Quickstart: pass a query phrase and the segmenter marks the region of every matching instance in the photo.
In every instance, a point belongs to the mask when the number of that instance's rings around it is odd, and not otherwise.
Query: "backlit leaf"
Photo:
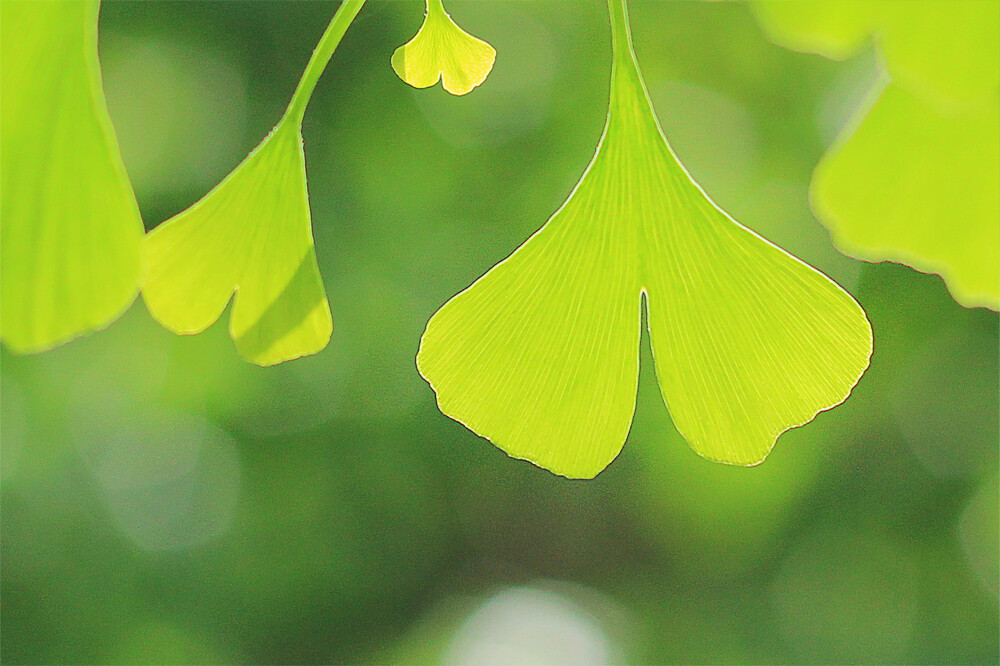
[[[814,210],[829,226],[836,245],[847,254],[866,259],[886,259],[907,264],[921,271],[938,273],[946,280],[956,300],[966,306],[998,307],[1000,274],[1000,133],[997,122],[1000,111],[996,98],[984,106],[948,112],[940,111],[898,85],[889,85],[876,101],[855,131],[828,151],[814,172],[811,194]]]
[[[836,60],[841,60],[853,54],[868,37],[871,29],[874,4],[869,0],[843,0],[839,2],[816,1],[796,2],[753,0],[753,8],[760,24],[767,30],[773,41],[793,50],[814,52]]]
[[[135,198],[126,175],[102,90],[97,48],[98,3],[75,1],[28,2],[5,0],[0,4],[0,203],[0,308],[3,312],[1,337],[14,351],[40,351],[111,323],[134,300],[140,281],[140,247],[143,230]]]
[[[632,51],[623,0],[609,0],[613,30],[613,69],[608,120],[596,154],[570,198],[541,229],[511,255],[437,312],[428,323],[417,359],[419,370],[435,390],[441,410],[509,453],[569,477],[594,477],[619,453],[628,432],[635,408],[642,295],[646,299],[653,352],[661,391],[679,431],[699,454],[713,460],[749,466],[761,462],[782,432],[843,401],[868,365],[872,342],[870,325],[858,304],[831,280],[732,220],[706,197],[678,162],[660,130]]]
[[[466,33],[451,18],[445,11],[441,0],[427,0],[425,19],[416,36],[406,44],[396,50],[391,59],[392,67],[399,77],[415,88],[425,88],[435,85],[440,79],[445,90],[455,95],[464,95],[482,83],[491,71],[497,53],[491,45]]]
[[[872,93],[872,102],[845,131],[815,171],[811,192],[814,208],[842,250],[855,257],[874,261],[891,260],[943,276],[956,301],[966,306],[1000,307],[1000,200],[997,184],[1000,179],[1000,114],[997,102],[1000,90],[1000,2],[970,0],[929,0],[918,2],[860,2],[849,0],[819,0],[808,2],[757,0],[752,5],[762,26],[775,42],[796,50],[813,52],[840,59],[853,54],[869,34],[874,35],[885,66],[888,83]]]
[[[237,293],[230,321],[230,332],[241,355],[259,364],[270,365],[318,351],[327,345],[332,331],[332,321],[314,252],[306,188],[304,158],[297,123],[284,121],[245,161],[205,198],[150,233],[146,246],[149,269],[142,294],[152,315],[166,327],[180,334],[200,333],[218,318],[233,294]]]
[[[146,238],[148,273],[142,291],[150,313],[168,329],[181,334],[200,333],[218,318],[235,292],[235,299],[229,328],[238,350],[247,360],[267,366],[314,353],[326,347],[332,332],[332,319],[315,255],[306,182],[305,162],[300,129],[304,112],[319,77],[348,26],[360,10],[366,0],[345,0],[339,7],[308,64],[286,112],[271,134],[219,185],[196,204],[157,227]]]

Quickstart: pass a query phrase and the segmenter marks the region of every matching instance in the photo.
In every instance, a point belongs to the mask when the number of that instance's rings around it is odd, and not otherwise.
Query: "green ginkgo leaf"
[[[829,227],[839,248],[852,256],[873,261],[890,260],[942,275],[957,302],[969,307],[1000,307],[1000,204],[997,183],[1000,179],[1000,57],[1000,2],[970,0],[926,0],[919,2],[869,2],[854,0],[818,0],[807,2],[756,0],[751,7],[772,40],[790,48],[840,59],[855,53],[868,35],[874,35],[888,77],[818,165],[811,188],[812,203],[821,221]]]
[[[811,0],[807,2],[788,2],[784,0],[752,0],[751,6],[758,20],[773,42],[797,51],[817,53],[833,59],[841,60],[854,54],[870,35],[874,35],[891,80],[927,98],[951,104],[980,100],[995,90],[1000,80],[1000,59],[995,57],[1000,46],[1000,3],[990,0],[922,0],[918,2],[873,2],[869,0]]]
[[[0,2],[0,235],[0,338],[16,352],[42,351],[84,333],[102,328],[119,316],[135,298],[140,280],[140,247],[143,230],[139,212],[121,157],[102,90],[97,48],[98,2],[73,0],[44,2],[7,0]]]
[[[440,79],[445,90],[455,95],[466,95],[486,79],[494,64],[496,52],[491,45],[466,33],[451,18],[444,8],[441,0],[426,0],[426,14],[423,24],[414,38],[396,50],[391,59],[392,68],[402,80],[416,88],[425,88],[435,85]]]
[[[265,140],[230,174],[198,203],[162,224],[146,237],[147,274],[143,286],[143,297],[152,315],[167,328],[179,334],[198,334],[214,322],[236,292],[229,328],[240,354],[259,365],[271,365],[320,351],[329,342],[333,324],[315,255],[307,191],[305,165],[300,128],[304,111],[318,78],[351,21],[360,10],[365,0],[345,0],[335,15],[309,63],[285,115]]]
[[[284,120],[246,160],[205,198],[151,232],[146,247],[149,268],[142,293],[152,315],[171,331],[183,334],[200,333],[218,318],[233,294],[237,293],[230,320],[230,332],[241,355],[261,365],[270,365],[322,350],[332,333],[332,320],[315,257],[306,188],[304,157],[297,123]]]
[[[597,152],[570,198],[533,237],[431,317],[416,358],[420,372],[435,389],[441,410],[513,455],[569,477],[592,478],[617,456],[629,431],[636,399],[642,298],[645,294],[654,359],[661,391],[677,428],[697,453],[711,460],[750,466],[764,460],[780,433],[843,401],[867,367],[872,349],[871,328],[860,306],[830,279],[738,224],[711,202],[678,162],[658,125],[631,47],[624,0],[609,0],[613,32],[613,67],[609,116]]]
[[[862,122],[833,146],[816,167],[811,188],[812,205],[819,218],[828,224],[837,247],[847,254],[864,259],[896,261],[925,272],[938,273],[945,279],[956,301],[965,306],[998,308],[1000,297],[1000,110],[997,97],[985,104],[944,112],[897,85],[889,85],[866,113]]]
[[[832,59],[841,60],[856,52],[868,37],[872,27],[875,4],[870,0],[843,0],[836,2],[821,0],[812,0],[808,2],[787,2],[783,0],[751,0],[753,9],[758,21],[768,32],[773,40],[790,49],[801,51],[811,51]]]

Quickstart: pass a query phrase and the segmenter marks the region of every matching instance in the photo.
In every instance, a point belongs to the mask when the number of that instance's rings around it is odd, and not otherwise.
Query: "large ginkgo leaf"
[[[543,228],[508,258],[446,304],[429,321],[417,358],[419,370],[436,391],[441,410],[510,453],[568,477],[593,477],[620,452],[631,422],[636,396],[641,297],[645,294],[654,357],[661,391],[677,427],[695,451],[709,459],[747,466],[763,461],[781,431],[808,422],[817,412],[842,402],[868,365],[872,347],[871,328],[858,303],[828,278],[736,223],[707,198],[678,162],[659,128],[631,48],[624,0],[609,0],[613,30],[613,68],[609,117],[596,154],[570,198]]]
[[[854,53],[868,36],[873,34],[884,63],[886,80],[816,168],[810,192],[817,215],[830,229],[839,248],[852,256],[873,261],[893,260],[923,271],[940,273],[959,304],[1000,308],[1000,148],[1000,3],[989,0],[922,0],[918,2],[873,2],[853,0],[813,0],[809,2],[754,0],[752,5],[760,23],[775,42],[794,49],[841,59]]]
[[[102,91],[97,49],[98,2],[5,0],[0,3],[0,308],[2,312],[0,336],[11,349],[22,352],[40,351],[112,322],[133,300],[139,287],[142,226],[137,205],[124,168]]]

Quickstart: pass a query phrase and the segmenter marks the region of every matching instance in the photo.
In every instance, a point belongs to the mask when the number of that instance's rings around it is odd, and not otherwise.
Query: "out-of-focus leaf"
[[[135,298],[140,281],[140,246],[143,231],[138,208],[124,168],[102,90],[97,48],[98,2],[73,1],[37,2],[6,0],[0,4],[0,235],[0,299],[3,341],[18,352],[42,351],[84,333],[102,328],[119,316]]]
[[[922,0],[918,2],[872,2],[868,0],[812,0],[808,2],[787,2],[783,0],[752,0],[752,7],[759,22],[773,42],[797,51],[817,53],[833,59],[841,60],[854,54],[870,34],[874,35],[892,80],[918,92],[925,98],[952,102],[979,101],[995,89],[1000,79],[1000,61],[995,57],[1000,46],[1000,33],[997,29],[1000,12],[997,2],[976,0]]]
[[[484,81],[493,67],[496,51],[491,45],[466,33],[454,22],[444,8],[441,0],[427,0],[425,20],[415,37],[394,52],[391,61],[393,69],[402,80],[416,88],[425,88],[435,85],[440,79],[445,90],[455,95],[465,95]]]
[[[829,227],[841,251],[871,261],[891,260],[943,276],[956,301],[968,307],[1000,307],[1000,204],[997,183],[1000,178],[1000,84],[1000,3],[972,0],[905,2],[860,2],[848,0],[819,0],[811,2],[756,1],[752,4],[759,21],[773,41],[791,48],[841,59],[854,53],[868,34],[875,34],[889,80],[883,90],[873,91],[873,102],[844,132],[814,172],[811,195],[816,214]]]
[[[772,40],[791,50],[816,52],[834,60],[843,60],[856,51],[868,36],[872,23],[871,16],[873,3],[869,0],[859,0],[792,2],[753,0],[752,6],[759,22],[767,31]]]
[[[890,85],[878,98],[856,131],[833,147],[816,168],[812,188],[812,203],[819,217],[827,222],[837,247],[855,257],[897,261],[926,272],[937,272],[946,279],[956,300],[967,306],[996,306],[1000,297],[1000,136],[997,120],[1000,109],[995,98],[981,108],[944,113],[939,111],[900,86]]]
[[[167,328],[182,335],[202,332],[219,317],[235,291],[236,295],[229,330],[241,355],[258,365],[272,365],[316,352],[326,347],[332,332],[332,320],[314,250],[301,131],[302,118],[314,87],[340,39],[366,0],[345,0],[339,7],[308,64],[284,116],[268,137],[221,183],[196,204],[157,227],[146,239],[147,274],[142,291],[151,314]]]
[[[868,365],[872,342],[870,325],[859,305],[830,279],[738,224],[711,202],[677,161],[659,128],[630,45],[624,0],[610,0],[614,51],[609,117],[596,154],[570,198],[529,241],[437,312],[428,324],[417,359],[421,373],[435,389],[440,409],[509,453],[569,477],[594,477],[618,454],[629,430],[636,400],[641,297],[646,296],[652,345],[661,391],[679,431],[699,454],[712,460],[749,466],[763,461],[780,433],[843,401]]]

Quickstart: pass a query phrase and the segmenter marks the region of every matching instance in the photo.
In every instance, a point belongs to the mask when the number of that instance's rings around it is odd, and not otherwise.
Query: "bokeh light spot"
[[[153,551],[185,549],[212,541],[228,531],[239,498],[240,472],[234,441],[227,434],[201,417],[156,406],[141,406],[107,395],[101,409],[87,409],[84,401],[76,406],[73,429],[80,453],[95,477],[114,522],[128,539],[140,548]]]
[[[447,649],[443,662],[450,665],[504,665],[517,664],[524,666],[570,664],[580,666],[621,663],[622,657],[599,621],[570,599],[555,592],[534,587],[518,587],[501,591],[476,610],[458,630]]]
[[[969,564],[986,591],[996,599],[1000,596],[1000,530],[1000,491],[998,478],[994,476],[985,480],[964,510],[959,523],[959,534],[963,550]]]

